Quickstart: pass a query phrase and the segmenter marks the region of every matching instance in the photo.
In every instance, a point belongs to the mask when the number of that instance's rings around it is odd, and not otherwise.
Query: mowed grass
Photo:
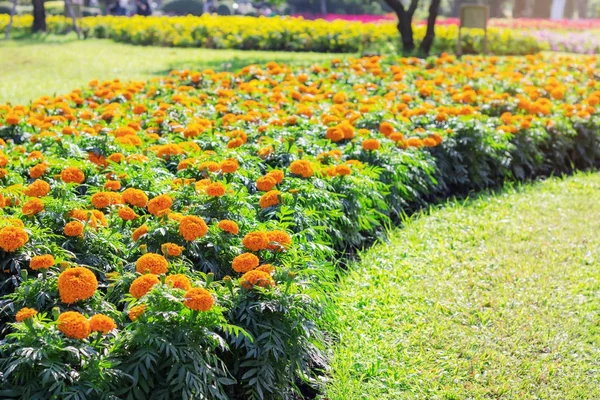
[[[173,69],[203,70],[208,68],[216,70],[236,70],[253,63],[265,63],[272,61],[296,65],[301,64],[310,64],[344,56],[339,54],[222,50],[154,47],[136,46],[95,39],[85,40],[78,40],[72,36],[49,36],[41,38],[0,41],[0,103],[26,104],[31,100],[44,95],[60,95],[87,84],[92,79],[104,80],[118,78],[124,81],[131,80],[146,80],[154,77],[166,75]]]
[[[375,399],[600,399],[600,177],[598,173],[551,180],[461,204],[449,205],[413,220],[392,235],[390,242],[370,249],[351,273],[344,278],[336,298],[340,330],[332,361],[332,379],[326,388],[324,397],[330,400]]]

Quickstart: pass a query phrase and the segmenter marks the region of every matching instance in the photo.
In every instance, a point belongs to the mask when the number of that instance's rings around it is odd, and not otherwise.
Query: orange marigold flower
[[[259,260],[257,256],[251,253],[244,253],[237,256],[233,259],[232,266],[233,270],[239,273],[244,273],[249,271],[255,268],[259,265]]]
[[[435,147],[437,144],[436,140],[432,138],[428,137],[428,138],[423,139],[423,145],[427,147]]]
[[[90,322],[81,314],[77,312],[72,311],[68,311],[59,315],[57,322],[57,328],[66,336],[70,338],[77,339],[84,339],[88,337],[91,331]]]
[[[126,221],[129,221],[134,219],[138,216],[137,215],[134,210],[129,207],[123,207],[119,209],[118,214],[119,217]],[[133,239],[136,240],[138,239]]]
[[[269,264],[265,264],[261,265],[254,270],[259,271],[260,271],[268,273],[270,275],[271,275],[275,272],[275,268],[273,265]]]
[[[112,199],[110,195],[106,192],[97,192],[91,196],[91,202],[94,207],[99,208],[105,208],[111,205]]]
[[[28,196],[35,197],[41,197],[45,196],[49,193],[51,189],[49,184],[45,181],[38,179],[32,183],[24,190],[24,194]]]
[[[402,133],[398,132],[393,132],[389,137],[392,141],[397,142],[404,139],[404,135]]]
[[[180,256],[184,248],[174,243],[163,243],[161,246],[161,250],[164,255],[167,256],[175,257]]]
[[[284,171],[280,170],[272,170],[265,175],[272,178],[276,181],[276,184],[281,184],[284,178]]]
[[[60,175],[62,180],[66,183],[76,183],[80,184],[84,182],[85,178],[84,174],[79,168],[75,167],[68,167],[62,171]]]
[[[187,276],[186,276],[182,274],[176,274],[174,275],[170,275],[166,277],[165,282],[168,285],[174,288],[182,289],[187,291],[187,290],[191,289],[192,286],[190,281]]]
[[[84,230],[84,226],[82,222],[78,221],[72,221],[68,223],[67,223],[64,228],[64,234],[67,236],[73,237],[82,235]]]
[[[17,114],[8,114],[5,119],[5,123],[8,125],[16,125],[18,124],[20,120],[20,116]]]
[[[219,182],[214,182],[207,186],[206,191],[207,194],[212,197],[220,197],[224,195],[226,191],[226,186]]]
[[[231,234],[235,235],[239,233],[239,228],[236,222],[229,220],[223,220],[218,223],[218,228],[222,230]]]
[[[237,171],[239,167],[238,161],[234,159],[229,159],[222,161],[220,167],[222,172],[225,173],[233,173]]]
[[[121,186],[121,184],[119,181],[109,180],[104,185],[104,189],[113,191],[117,191],[120,190]]]
[[[202,237],[208,232],[208,228],[205,222],[202,218],[195,216],[185,216],[180,220],[179,227],[179,231],[182,237],[187,241],[192,241]]]
[[[135,306],[130,309],[128,313],[128,316],[132,322],[138,319],[140,315],[144,313],[146,309],[146,305],[142,304],[142,305]]]
[[[269,273],[263,271],[257,270],[253,270],[245,273],[240,279],[240,284],[246,289],[251,289],[255,286],[259,286],[265,288],[271,287],[275,286],[275,282]]]
[[[261,196],[259,203],[260,207],[264,209],[279,204],[279,196],[281,192],[276,190],[272,190],[268,192]]]
[[[214,303],[214,299],[208,290],[201,288],[193,288],[186,291],[185,296],[184,305],[189,308],[196,311],[209,311]]]
[[[52,254],[46,254],[45,255],[33,256],[30,261],[30,267],[32,270],[47,269],[54,265],[55,264],[55,260]]]
[[[125,158],[124,154],[120,153],[112,153],[108,158],[108,160],[113,162],[116,163],[120,163],[125,160]]]
[[[61,300],[64,303],[70,304],[80,300],[85,300],[93,296],[97,288],[98,284],[96,277],[93,272],[86,268],[82,267],[75,267],[64,270],[59,276],[58,281],[58,287]]]
[[[168,268],[168,263],[166,259],[161,255],[153,253],[148,253],[141,256],[136,262],[136,271],[143,274],[148,272],[152,274],[163,274],[167,272]]]
[[[170,209],[173,203],[172,198],[168,194],[164,194],[154,198],[148,202],[148,211],[152,214],[156,216],[160,213],[164,213],[165,211]]]
[[[219,170],[220,166],[216,162],[210,161],[206,161],[199,164],[198,169],[201,171],[217,172]]]
[[[47,163],[42,162],[34,166],[29,169],[29,173],[30,177],[35,179],[41,177],[46,171],[48,167]]]
[[[407,141],[408,146],[418,148],[423,147],[423,142],[420,138],[412,137],[413,138],[409,138]]]
[[[29,200],[23,204],[22,209],[23,214],[27,216],[31,216],[36,214],[44,210],[44,204],[41,200],[37,198],[34,198]]]
[[[267,175],[257,179],[256,184],[257,189],[261,191],[269,191],[273,189],[277,183],[275,179],[272,177]]]
[[[90,319],[90,330],[93,332],[100,332],[105,335],[117,328],[116,324],[112,318],[103,314],[94,314]]]
[[[256,231],[255,232],[251,232],[245,235],[241,243],[248,249],[252,251],[258,251],[267,248],[269,241],[266,232]]]
[[[17,312],[15,317],[16,321],[17,322],[21,322],[34,316],[38,313],[36,309],[30,308],[25,307],[23,308],[22,308]]]
[[[351,172],[351,168],[347,165],[343,164],[335,166],[335,170],[336,174],[341,176],[350,175],[352,171]]]
[[[301,176],[305,178],[308,178],[312,176],[314,172],[312,166],[310,162],[306,160],[297,160],[293,162],[292,162],[290,166],[291,171],[293,174]]]
[[[153,286],[160,283],[159,278],[155,275],[151,274],[147,274],[139,277],[134,280],[130,286],[129,291],[130,294],[137,299],[142,297],[151,290]]]
[[[266,233],[269,243],[267,247],[268,249],[281,251],[283,249],[288,249],[292,242],[291,236],[287,232],[280,230],[274,230]]]
[[[132,239],[136,242],[139,238],[147,233],[148,233],[148,229],[147,225],[144,224],[133,231],[132,235]]]
[[[379,127],[379,132],[386,136],[390,136],[393,132],[394,134],[395,129],[391,123],[387,122],[382,122]]]
[[[379,140],[375,139],[367,139],[362,142],[362,147],[365,151],[366,150],[372,151],[377,150],[380,148],[380,144]]]
[[[29,238],[28,234],[20,227],[14,226],[7,226],[0,229],[0,247],[6,252],[13,252],[18,249],[24,246],[27,242]]]
[[[123,200],[128,204],[142,208],[146,207],[148,202],[148,198],[146,194],[141,190],[132,188],[127,188],[122,194]]]

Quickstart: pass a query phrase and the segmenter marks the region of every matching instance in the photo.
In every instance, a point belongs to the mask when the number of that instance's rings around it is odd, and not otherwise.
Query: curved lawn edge
[[[331,363],[331,378],[324,391],[325,399],[476,398],[600,398],[600,370],[596,361],[600,358],[600,217],[600,175],[579,173],[566,179],[554,178],[536,184],[505,189],[498,194],[485,196],[473,201],[450,203],[425,215],[409,220],[405,226],[391,234],[389,243],[376,245],[362,256],[361,260],[341,282],[335,298],[339,341],[334,348]]]

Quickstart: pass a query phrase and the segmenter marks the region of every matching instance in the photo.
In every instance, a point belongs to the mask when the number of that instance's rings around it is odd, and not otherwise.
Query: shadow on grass
[[[206,69],[211,69],[219,72],[224,71],[237,71],[249,65],[254,64],[263,65],[271,61],[288,65],[297,66],[307,66],[320,62],[315,60],[304,60],[296,58],[277,57],[272,55],[266,56],[234,57],[229,59],[209,60],[204,61],[200,60],[192,60],[170,63],[166,69],[162,68],[159,70],[148,70],[147,73],[158,76],[163,76],[167,75],[174,70],[187,70],[198,71]]]
[[[38,33],[34,34],[30,33],[11,35],[9,44],[12,44],[20,46],[29,46],[49,44],[56,44],[76,42],[82,40],[76,37],[76,33],[72,32],[64,35],[59,35],[44,33]],[[0,45],[8,43],[3,40],[0,40]]]

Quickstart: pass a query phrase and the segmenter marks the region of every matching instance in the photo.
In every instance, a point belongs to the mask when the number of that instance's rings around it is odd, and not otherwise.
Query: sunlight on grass
[[[505,398],[516,399],[536,398],[551,399],[600,398],[600,321],[599,317],[600,257],[600,176],[582,174],[564,180],[554,179],[519,190],[468,202],[466,206],[452,205],[410,222],[406,228],[397,231],[390,243],[374,247],[365,254],[362,261],[344,281],[337,297],[340,338],[332,362],[333,378],[325,393],[329,400],[422,398],[459,399]]]

